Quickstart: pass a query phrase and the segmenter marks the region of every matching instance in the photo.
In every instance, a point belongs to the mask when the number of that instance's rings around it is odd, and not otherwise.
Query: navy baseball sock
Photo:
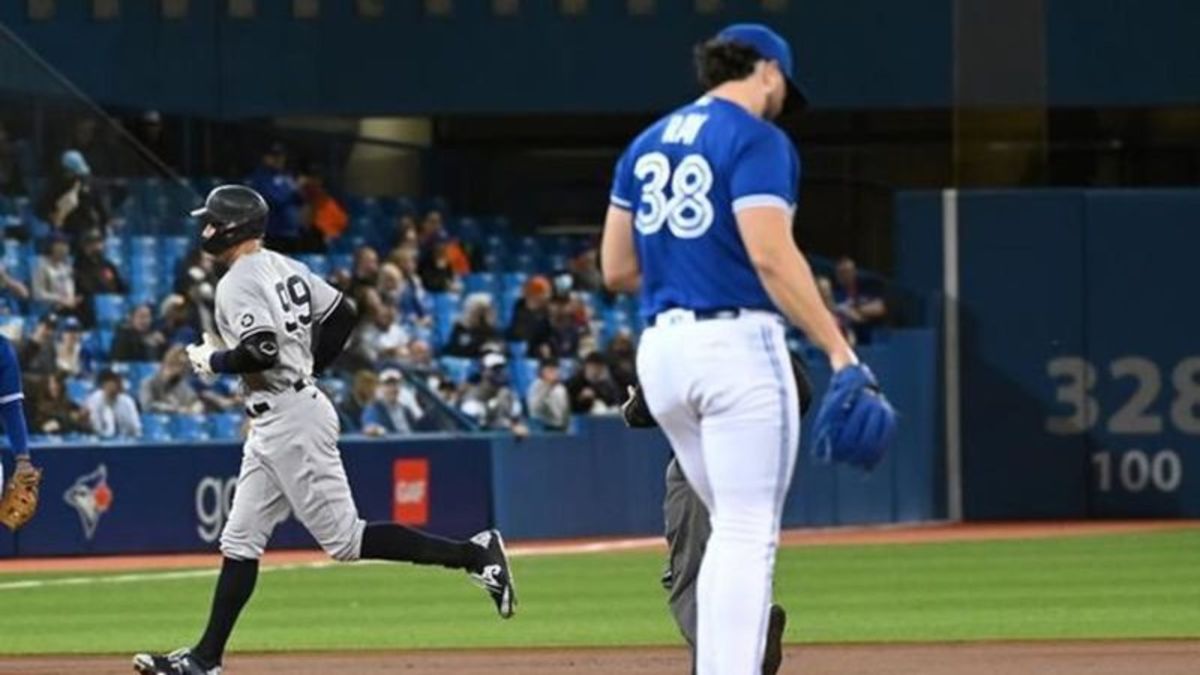
[[[215,667],[221,663],[225,647],[240,612],[254,590],[259,566],[258,560],[239,560],[225,557],[223,563],[214,594],[209,621],[203,636],[192,650],[193,656],[208,668]]]
[[[379,522],[366,525],[362,539],[361,558],[411,562],[417,564],[438,565],[478,572],[487,564],[486,550],[468,541],[456,541],[429,534],[393,522]]]

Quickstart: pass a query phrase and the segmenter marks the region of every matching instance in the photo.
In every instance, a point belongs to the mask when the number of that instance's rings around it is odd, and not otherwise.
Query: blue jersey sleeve
[[[794,146],[784,133],[775,128],[764,127],[750,138],[735,157],[730,176],[730,193],[734,213],[746,207],[777,206],[788,209],[794,208],[796,201],[796,192],[799,181],[799,163]]]
[[[631,149],[627,149],[618,160],[614,172],[612,188],[610,192],[610,204],[626,210],[634,210],[635,184],[630,156]]]
[[[11,449],[17,454],[27,453],[28,437],[26,421],[24,415],[21,371],[15,351],[7,339],[0,337],[0,419],[2,419]]]

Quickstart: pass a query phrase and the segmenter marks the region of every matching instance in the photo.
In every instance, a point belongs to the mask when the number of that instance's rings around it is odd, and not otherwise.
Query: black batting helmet
[[[201,247],[205,252],[216,255],[243,241],[264,237],[269,207],[264,198],[256,191],[246,186],[231,184],[219,186],[211,191],[202,207],[190,213],[201,221]]]

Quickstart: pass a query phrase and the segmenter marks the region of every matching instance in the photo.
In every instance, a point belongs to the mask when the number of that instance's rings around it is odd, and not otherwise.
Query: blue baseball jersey
[[[800,161],[793,143],[778,127],[757,117],[732,101],[706,96],[667,115],[637,137],[617,162],[610,199],[613,205],[633,212],[635,242],[642,277],[641,312],[645,318],[675,307],[699,311],[736,308],[776,310],[751,263],[737,227],[735,212],[748,207],[775,206],[792,211],[800,178]]]

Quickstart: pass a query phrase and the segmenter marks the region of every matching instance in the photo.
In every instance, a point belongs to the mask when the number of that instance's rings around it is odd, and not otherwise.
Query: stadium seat
[[[463,279],[464,292],[467,294],[483,292],[493,296],[497,294],[498,286],[498,279],[495,274],[487,272],[478,272],[467,274]]]
[[[322,278],[327,278],[330,274],[332,269],[328,257],[320,254],[301,254],[294,257],[304,264],[316,275]]]
[[[210,429],[210,438],[217,440],[237,440],[241,438],[244,419],[243,414],[236,412],[226,412],[209,415]]]
[[[511,373],[513,380],[513,387],[516,394],[523,400],[530,386],[537,377],[538,367],[538,363],[536,359],[528,358],[520,358],[512,361]]]
[[[80,378],[70,378],[65,381],[65,389],[69,400],[81,406],[94,387],[92,380]]]
[[[335,404],[341,404],[345,399],[348,388],[346,381],[342,379],[333,377],[319,379],[318,385],[329,397]]]
[[[170,416],[170,428],[171,436],[176,439],[190,441],[207,440],[211,437],[208,426],[208,420],[206,416],[201,414],[179,414]]]
[[[144,440],[157,441],[169,441],[173,439],[173,435],[171,429],[171,416],[160,413],[144,413],[141,415],[142,429],[142,437]]]
[[[508,288],[499,296],[498,300],[499,304],[497,308],[500,321],[502,326],[508,326],[511,321],[516,302],[522,297],[522,287]]]
[[[123,239],[116,236],[110,236],[105,239],[104,248],[104,254],[107,259],[119,268],[125,268],[128,258]]]
[[[537,263],[537,257],[528,253],[520,253],[513,257],[510,266],[515,271],[533,274],[543,271]]]
[[[159,370],[159,364],[156,362],[129,362],[126,367],[124,374],[130,385],[131,389],[130,394],[137,398],[141,383],[146,379],[153,376]]]
[[[91,332],[90,340],[84,345],[92,348],[93,353],[105,356],[111,353],[115,334],[114,330],[110,328],[98,328]]]
[[[569,358],[561,358],[559,361],[559,371],[560,379],[564,380],[568,379],[574,375],[578,369],[579,365],[579,361],[577,359]]]
[[[454,221],[453,232],[461,241],[467,244],[474,245],[478,244],[483,241],[483,230],[478,220],[468,217],[463,217]]]
[[[120,295],[112,294],[98,294],[93,297],[93,305],[97,323],[102,327],[111,327],[117,325],[126,317],[126,298]]]
[[[353,253],[333,253],[328,255],[329,265],[332,273],[339,270],[352,271],[354,259]]]
[[[475,360],[463,357],[443,356],[439,359],[439,363],[448,376],[457,384],[461,384],[467,381],[470,376],[476,371]]]
[[[514,361],[525,357],[528,352],[528,343],[523,341],[512,341],[507,343],[507,351],[509,360]]]
[[[528,280],[529,275],[523,272],[506,272],[500,275],[500,291],[502,295],[507,293],[512,289],[521,289]]]

